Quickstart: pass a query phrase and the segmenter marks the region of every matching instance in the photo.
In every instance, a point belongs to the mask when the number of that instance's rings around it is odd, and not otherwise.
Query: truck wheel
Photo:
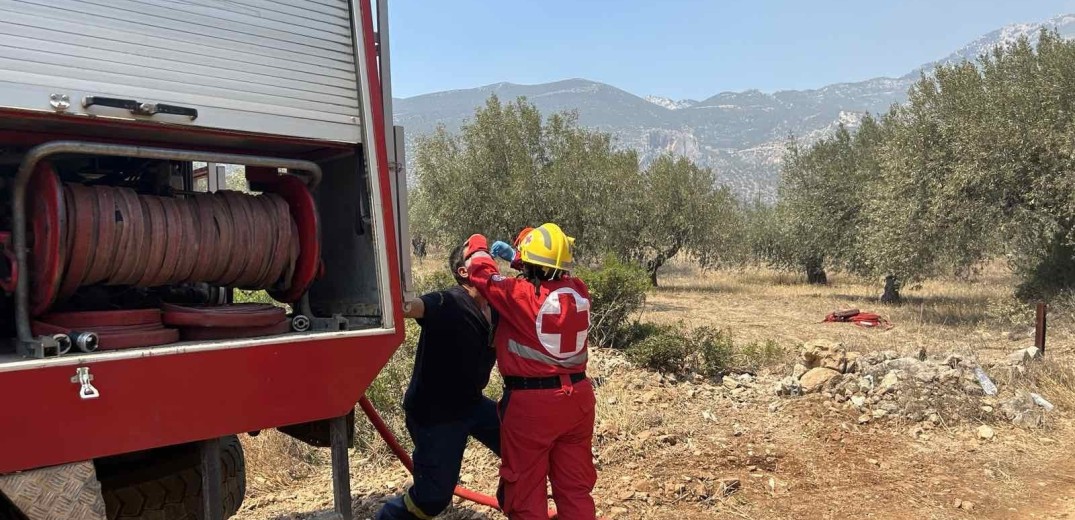
[[[7,499],[7,497],[0,493],[0,520],[23,520],[26,518],[24,514]]]
[[[97,469],[109,520],[203,520],[200,456],[197,443],[164,448],[97,461]],[[225,518],[233,516],[241,506],[245,493],[245,462],[241,444],[235,435],[221,438],[222,481],[221,493],[223,498]]]

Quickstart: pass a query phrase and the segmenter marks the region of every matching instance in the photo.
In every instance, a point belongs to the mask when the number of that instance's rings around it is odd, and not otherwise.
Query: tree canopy
[[[792,145],[786,157],[779,206],[791,235],[798,239],[783,258],[804,265],[811,260],[869,275],[892,275],[907,282],[943,273],[966,274],[990,256],[1004,255],[1022,280],[1018,293],[1025,298],[1043,298],[1075,286],[1075,198],[1071,189],[1075,176],[1075,44],[1049,32],[1042,32],[1035,43],[1025,39],[994,50],[977,61],[943,65],[920,79],[909,92],[909,101],[878,117],[865,119],[854,134],[845,129],[804,149]]]
[[[544,118],[535,107],[522,98],[504,104],[493,95],[455,135],[440,127],[434,134],[417,139],[415,163],[416,181],[411,227],[418,233],[443,246],[459,243],[470,234],[478,231],[508,241],[522,228],[553,221],[577,238],[577,254],[583,261],[611,253],[646,267],[655,285],[659,268],[678,252],[688,253],[706,266],[716,263],[734,225],[736,202],[728,189],[717,186],[714,173],[681,158],[661,157],[643,169],[635,152],[616,147],[607,133],[580,127],[576,113],[556,113]]]

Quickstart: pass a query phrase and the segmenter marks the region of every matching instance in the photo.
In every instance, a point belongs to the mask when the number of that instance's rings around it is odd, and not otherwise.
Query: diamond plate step
[[[0,476],[0,491],[31,520],[66,520],[70,519],[91,520],[105,520],[105,506],[92,461],[80,462],[10,474]]]

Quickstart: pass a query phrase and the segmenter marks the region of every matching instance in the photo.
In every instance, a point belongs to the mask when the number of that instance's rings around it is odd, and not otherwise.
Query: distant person
[[[413,253],[417,259],[418,258],[420,262],[427,256],[427,244],[424,238],[420,236],[415,236],[412,240],[412,247]]]
[[[500,406],[502,459],[498,497],[503,510],[511,520],[547,520],[546,484],[550,482],[559,517],[568,520],[594,520],[596,513],[592,493],[597,477],[591,454],[596,402],[593,387],[587,376],[590,295],[584,282],[571,276],[573,240],[554,224],[545,224],[527,233],[518,245],[518,254],[507,244],[499,241],[492,246],[500,258],[518,259],[521,275],[514,278],[501,277],[484,236],[474,235],[467,239],[465,253],[470,282],[500,316],[494,341],[498,366],[506,388]]]
[[[468,437],[472,436],[499,456],[500,452],[500,434],[496,403],[482,395],[496,358],[491,342],[498,317],[471,283],[463,256],[463,246],[458,246],[449,255],[449,265],[458,285],[449,289],[426,294],[404,306],[404,316],[416,319],[421,328],[413,372],[404,400],[406,426],[415,446],[412,456],[414,463],[413,485],[405,494],[389,501],[377,514],[377,520],[425,520],[440,514],[450,504],[460,473],[462,460]]]

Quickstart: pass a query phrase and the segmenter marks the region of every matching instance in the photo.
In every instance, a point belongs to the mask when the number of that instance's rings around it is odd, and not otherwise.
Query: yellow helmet
[[[573,265],[573,255],[572,250],[575,238],[566,235],[557,224],[547,223],[532,230],[523,240],[519,246],[521,262],[527,263],[564,271],[571,270]]]

